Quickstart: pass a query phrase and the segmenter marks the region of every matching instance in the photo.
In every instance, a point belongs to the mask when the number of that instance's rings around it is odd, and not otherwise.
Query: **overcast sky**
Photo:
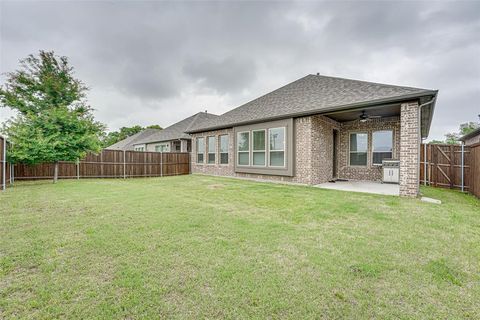
[[[165,127],[199,111],[221,114],[250,100],[306,75],[312,73],[440,90],[430,136],[442,139],[445,132],[456,130],[461,122],[476,121],[480,110],[480,2],[318,2],[314,3],[230,2],[97,2],[89,1],[67,2],[2,1],[0,5],[0,72],[16,70],[18,60],[41,49],[50,50],[69,57],[78,77],[90,87],[89,102],[95,109],[96,118],[113,130],[122,126],[159,124]],[[13,115],[8,109],[0,108],[0,122]]]

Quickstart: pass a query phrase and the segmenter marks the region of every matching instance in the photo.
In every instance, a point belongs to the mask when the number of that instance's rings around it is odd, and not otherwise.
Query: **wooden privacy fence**
[[[479,180],[480,172],[480,145],[473,146],[469,146],[442,144],[421,144],[420,179],[421,183],[436,187],[454,188],[468,191],[480,197],[480,184]]]
[[[473,145],[470,146],[470,175],[469,173],[470,179],[470,192],[480,198],[480,143]]]
[[[7,161],[8,144],[6,139],[2,136],[0,136],[0,190],[5,190],[5,189],[11,182],[11,166]]]
[[[99,154],[88,153],[85,159],[75,162],[71,162],[63,161],[59,162],[59,168],[58,177],[62,179],[105,178],[157,177],[190,174],[190,153],[169,153],[130,151],[104,150]],[[54,171],[54,163],[45,163],[36,165],[14,164],[14,180],[20,180],[47,179],[53,179]]]

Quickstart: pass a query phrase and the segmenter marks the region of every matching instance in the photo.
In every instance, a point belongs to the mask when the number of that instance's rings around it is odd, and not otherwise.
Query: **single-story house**
[[[398,86],[318,75],[306,76],[212,119],[190,127],[186,132],[192,135],[194,142],[192,146],[192,172],[215,175],[277,180],[314,185],[337,179],[381,181],[383,159],[398,159],[400,196],[416,196],[419,191],[420,140],[428,136],[438,90]]]
[[[194,125],[200,125],[205,121],[219,117],[216,115],[205,112],[200,112],[196,114],[180,121],[162,130],[156,129],[147,129],[138,137],[129,140],[128,144],[132,148],[128,150],[156,152],[191,152],[191,136],[185,132]],[[106,149],[112,149],[112,147],[123,142],[131,138],[130,137]]]
[[[480,128],[479,128],[460,138],[460,142],[461,141],[467,146],[475,145],[476,144],[480,144]]]
[[[112,145],[105,148],[105,149],[110,150],[115,150],[132,151],[134,150],[134,146],[138,141],[142,141],[152,135],[160,131],[163,131],[160,129],[145,129],[141,131],[118,142]]]

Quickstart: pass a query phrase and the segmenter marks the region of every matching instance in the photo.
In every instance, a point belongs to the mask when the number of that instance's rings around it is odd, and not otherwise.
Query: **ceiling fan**
[[[381,116],[367,115],[364,109],[362,112],[362,113],[359,118],[360,122],[365,122],[370,119],[381,118]]]

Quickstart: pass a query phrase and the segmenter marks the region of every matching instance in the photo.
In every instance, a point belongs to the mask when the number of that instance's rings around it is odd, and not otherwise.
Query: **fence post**
[[[127,151],[123,150],[123,179],[126,179],[126,156],[125,152]]]
[[[76,166],[77,180],[81,179],[80,178],[80,171],[79,162],[79,158],[77,158],[76,162]]]
[[[13,185],[14,183],[14,163],[10,163],[10,185]]]
[[[461,191],[464,192],[464,143],[462,140],[461,147]]]
[[[427,186],[427,145],[424,141],[424,150],[423,154],[424,166],[423,176],[424,180],[424,186]]]
[[[160,177],[163,177],[163,151],[159,154],[161,155],[160,160]]]
[[[2,190],[5,190],[6,188],[6,155],[6,146],[7,142],[6,139],[2,139],[3,149],[3,159],[1,160],[2,162]]]

